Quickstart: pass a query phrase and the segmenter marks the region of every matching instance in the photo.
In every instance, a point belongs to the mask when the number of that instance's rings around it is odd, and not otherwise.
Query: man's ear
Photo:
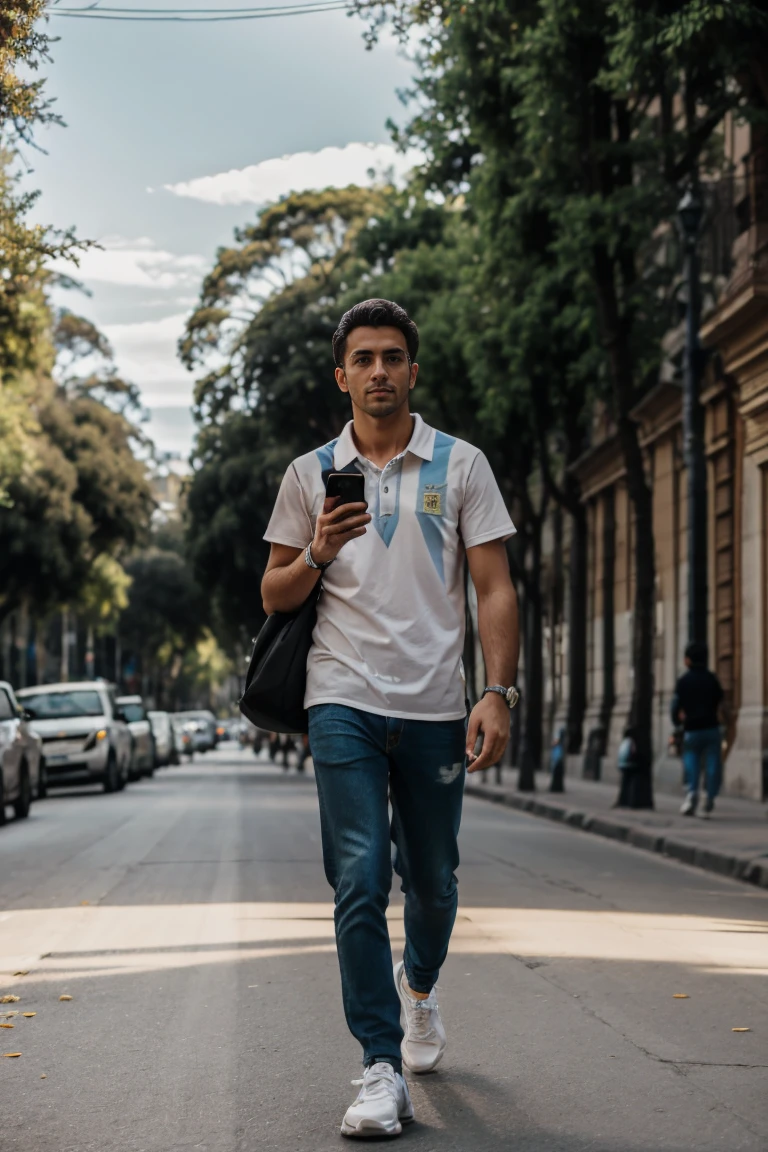
[[[347,393],[349,390],[346,378],[346,374],[343,367],[336,367],[335,372],[335,377],[337,384],[341,391]]]
[[[419,367],[417,363],[413,363],[411,366],[411,372],[410,379],[409,390],[413,390],[415,386],[416,381]]]

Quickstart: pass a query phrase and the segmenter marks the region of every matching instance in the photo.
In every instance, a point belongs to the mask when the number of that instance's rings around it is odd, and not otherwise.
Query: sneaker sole
[[[416,1075],[423,1075],[428,1074],[435,1070],[445,1053],[446,1045],[444,1044],[434,1060],[429,1066],[420,1068],[413,1067],[408,1061],[404,1047],[401,1045],[401,1056],[404,1064],[410,1072]],[[401,1022],[406,1012],[407,1004],[404,993],[401,986],[401,978],[404,968],[401,961],[395,967],[394,971],[396,988],[401,1004]]]
[[[400,1135],[402,1131],[402,1125],[412,1123],[415,1117],[411,1115],[400,1118],[395,1128],[388,1128],[383,1124],[374,1120],[363,1120],[356,1128],[343,1122],[340,1130],[342,1135],[351,1138],[365,1139],[370,1138],[395,1137]]]

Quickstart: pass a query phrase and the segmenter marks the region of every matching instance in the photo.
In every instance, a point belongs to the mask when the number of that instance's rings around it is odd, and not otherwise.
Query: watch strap
[[[492,685],[486,687],[482,694],[482,699],[487,693],[492,693],[500,695],[510,709],[514,708],[519,699],[519,693],[516,687],[507,688],[501,685]]]

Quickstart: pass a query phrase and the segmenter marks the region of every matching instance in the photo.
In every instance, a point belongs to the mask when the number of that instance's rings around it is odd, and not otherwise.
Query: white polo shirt
[[[413,435],[406,450],[381,469],[358,454],[349,422],[338,439],[295,460],[285,474],[265,537],[268,542],[303,548],[313,539],[317,517],[323,510],[326,474],[353,466],[364,474],[366,499],[372,518],[365,535],[346,544],[324,574],[309,660],[305,707],[334,702],[380,715],[419,720],[452,720],[466,715],[461,665],[465,625],[464,567],[465,549],[493,540],[504,540],[516,532],[486,457],[474,446],[430,428],[415,414]]]

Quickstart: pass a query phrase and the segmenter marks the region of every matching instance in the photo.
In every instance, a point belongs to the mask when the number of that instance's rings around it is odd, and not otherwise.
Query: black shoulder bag
[[[308,714],[304,707],[308,655],[310,650],[317,612],[317,603],[321,587],[320,580],[304,603],[295,613],[274,613],[268,617],[257,637],[247,673],[245,690],[239,702],[240,711],[256,726],[266,731],[288,733],[306,733],[308,729]]]
[[[287,733],[308,733],[308,714],[304,707],[306,684],[307,662],[317,615],[317,604],[322,586],[321,578],[302,606],[294,613],[275,613],[269,616],[256,639],[246,678],[245,690],[239,702],[240,711],[257,727],[267,731]],[[320,474],[324,488],[333,468],[327,468]],[[359,469],[354,462],[339,471],[359,473]],[[308,515],[311,539],[315,527]]]

